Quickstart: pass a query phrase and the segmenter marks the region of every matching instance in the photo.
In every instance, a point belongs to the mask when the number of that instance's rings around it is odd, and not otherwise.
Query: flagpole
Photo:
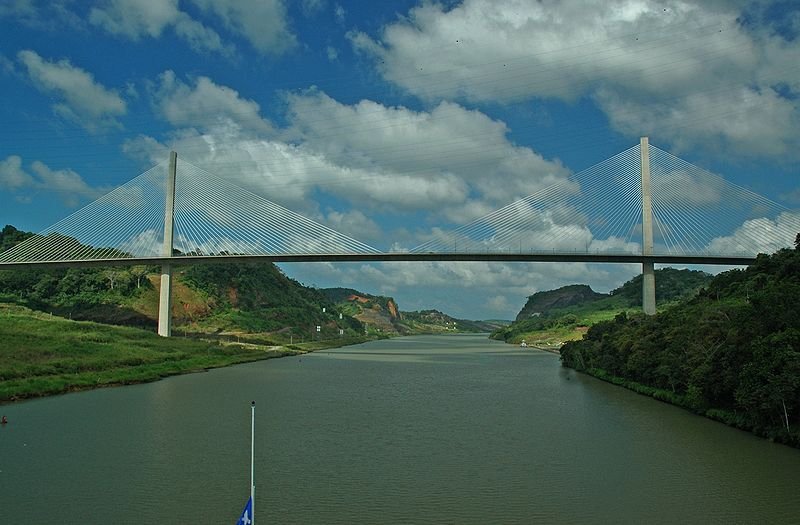
[[[255,491],[254,482],[254,434],[255,412],[255,401],[252,401],[251,406],[251,452],[250,473],[251,489],[250,493],[251,503],[251,524],[255,523],[254,522],[254,510],[255,506],[254,499],[254,489]]]

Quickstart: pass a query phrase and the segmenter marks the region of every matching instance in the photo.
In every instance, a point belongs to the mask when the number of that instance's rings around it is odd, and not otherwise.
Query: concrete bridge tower
[[[653,256],[653,224],[650,170],[649,143],[648,136],[640,138],[641,164],[642,217],[642,255],[647,256]],[[643,284],[643,310],[645,314],[653,316],[656,312],[655,279],[653,261],[642,262]]]
[[[174,211],[177,153],[171,150],[165,190],[165,216],[162,255],[166,257],[171,257],[173,253]],[[165,337],[170,337],[171,333],[171,263],[164,263],[162,269],[160,288],[160,293],[158,327],[158,335]]]

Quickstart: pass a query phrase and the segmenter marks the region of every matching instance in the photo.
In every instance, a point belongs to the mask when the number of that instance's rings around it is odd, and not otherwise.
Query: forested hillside
[[[346,314],[340,319],[333,302],[318,290],[304,286],[286,276],[273,264],[218,264],[177,267],[174,271],[172,314],[174,326],[185,332],[211,333],[216,332],[281,332],[290,337],[296,335],[303,339],[337,336],[342,329],[345,335],[363,334],[362,324]],[[129,267],[50,269],[0,271],[0,302],[10,302],[69,318],[156,329],[160,267],[134,266]],[[7,250],[31,235],[7,225],[0,233],[0,248]]]
[[[526,320],[531,318],[549,314],[552,310],[562,309],[576,305],[589,303],[608,296],[607,295],[595,292],[587,285],[576,284],[562,287],[557,289],[537,292],[529,297],[526,303],[515,319],[517,322]]]
[[[247,264],[224,264],[193,265],[184,269],[181,276],[187,285],[213,301],[213,312],[199,323],[204,326],[227,330],[235,328],[250,332],[271,332],[290,329],[299,335],[316,334],[316,326],[320,326],[320,336],[337,335],[340,328],[348,334],[363,333],[363,325],[345,313],[340,317],[335,305],[319,290],[304,286],[283,274],[275,265],[259,263]]]
[[[795,446],[800,446],[800,251],[785,249],[771,255],[760,255],[753,265],[744,270],[733,270],[718,275],[693,298],[653,316],[621,314],[613,320],[596,324],[591,327],[583,340],[566,343],[561,350],[561,358],[564,365],[619,383],[725,422]]]
[[[517,344],[523,340],[544,347],[559,347],[563,342],[581,338],[588,327],[598,322],[611,319],[621,312],[640,310],[642,301],[642,278],[640,274],[608,294],[595,293],[588,285],[570,285],[553,290],[538,292],[529,297],[513,324],[493,332],[490,337]],[[699,271],[664,268],[655,271],[656,297],[660,309],[666,308],[679,299],[693,296],[711,277],[708,273]]]

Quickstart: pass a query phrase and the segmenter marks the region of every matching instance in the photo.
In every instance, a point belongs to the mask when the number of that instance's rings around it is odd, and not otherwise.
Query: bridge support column
[[[159,315],[158,320],[158,335],[165,337],[171,337],[171,265],[167,264],[162,266],[160,285]]]
[[[646,315],[654,315],[656,311],[655,282],[654,267],[654,263],[650,262],[642,263],[643,279],[643,293],[642,297],[643,301],[643,310]]]
[[[646,136],[640,139],[641,161],[642,216],[642,254],[648,256],[653,256],[653,226],[652,203],[649,149],[649,140]],[[643,310],[646,315],[654,315],[656,311],[654,263],[645,261],[642,265],[643,281]]]
[[[174,206],[176,171],[177,157],[176,152],[172,151],[170,155],[165,196],[165,210],[164,235],[162,255],[166,257],[172,257],[173,251],[174,216]],[[163,264],[162,268],[160,292],[158,328],[158,335],[165,337],[171,337],[171,264]]]

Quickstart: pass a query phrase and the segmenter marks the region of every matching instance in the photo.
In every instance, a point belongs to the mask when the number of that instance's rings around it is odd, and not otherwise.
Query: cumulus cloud
[[[348,211],[342,211],[330,210],[325,216],[323,220],[330,227],[339,232],[355,238],[361,241],[368,242],[383,238],[383,232],[377,223],[355,208]]]
[[[216,52],[226,55],[233,55],[233,46],[224,43],[217,32],[194,19],[178,8],[178,0],[108,0],[97,7],[90,8],[89,17],[90,23],[103,29],[112,34],[139,41],[142,37],[159,38],[167,28],[173,28],[176,34],[187,42],[194,50]]]
[[[177,131],[164,143],[145,135],[125,142],[124,150],[132,156],[147,160],[153,164],[164,162],[169,149],[179,152],[179,161],[185,159],[237,185],[307,216],[317,216],[319,212],[316,202],[306,197],[316,190],[318,184],[342,176],[340,168],[328,162],[323,156],[310,152],[301,146],[254,136],[232,122],[209,127],[203,132],[191,129]],[[367,174],[356,174],[355,176],[367,176]]]
[[[395,204],[406,209],[438,209],[437,213],[453,220],[472,219],[498,206],[565,179],[570,172],[558,162],[547,160],[529,148],[515,145],[506,137],[510,130],[503,122],[492,119],[485,114],[450,102],[442,102],[429,111],[414,111],[404,107],[389,107],[367,99],[347,106],[318,91],[287,95],[289,118],[296,136],[331,161],[348,168],[373,172],[375,176],[346,186],[346,193],[363,199],[366,206],[372,203],[382,206]]]
[[[289,29],[286,5],[280,0],[192,0],[192,2],[208,14],[218,18],[230,31],[243,37],[259,52],[272,55],[279,55],[293,48],[297,43],[296,37]]]
[[[113,34],[125,36],[132,39],[137,40],[143,36],[159,37],[164,29],[175,22],[180,14],[178,7],[178,0],[108,0],[99,7],[94,7],[90,10],[89,19],[92,24],[103,27],[107,31]]]
[[[797,157],[797,149],[800,145],[800,106],[795,100],[781,96],[771,87],[760,88],[744,87],[709,93],[692,93],[675,100],[660,101],[642,97],[632,97],[618,91],[603,89],[597,91],[595,98],[602,109],[608,114],[613,126],[628,135],[650,135],[668,138],[677,152],[689,150],[700,141],[703,145],[724,152],[735,152],[739,155],[762,155],[772,157]]]
[[[235,54],[235,47],[231,44],[225,43],[217,32],[198,21],[197,21],[182,12],[174,23],[174,27],[175,33],[189,44],[190,48],[198,52],[202,52],[206,51],[220,53],[221,55],[230,57]]]
[[[272,134],[272,125],[260,116],[260,105],[254,101],[242,98],[237,91],[225,86],[220,86],[207,77],[202,76],[195,79],[189,84],[182,82],[173,71],[168,70],[161,74],[152,88],[152,100],[160,114],[174,126],[185,127],[197,127],[201,129],[208,129],[221,123],[232,122],[242,129],[268,135]]]
[[[72,64],[66,59],[55,62],[44,59],[33,50],[22,50],[17,55],[18,60],[26,67],[29,78],[41,91],[56,95],[61,101],[53,105],[54,111],[63,117],[77,122],[90,131],[96,131],[101,128],[121,126],[117,118],[125,114],[127,110],[126,103],[115,90],[111,90],[96,82],[92,74]]]
[[[455,244],[459,250],[599,252],[638,253],[640,245],[607,232],[597,238],[585,212],[568,204],[566,198],[579,196],[581,187],[559,162],[547,160],[529,148],[519,146],[508,140],[509,127],[483,113],[449,102],[441,102],[425,112],[399,106],[391,107],[367,99],[348,106],[315,89],[285,95],[287,128],[277,130],[259,116],[259,105],[205,77],[183,83],[171,72],[164,72],[150,91],[154,104],[168,121],[181,127],[164,142],[145,136],[126,142],[125,151],[154,163],[163,162],[169,149],[175,149],[185,159],[259,195],[326,224],[336,230],[363,241],[379,240],[401,242],[392,249],[402,252],[422,242],[444,238],[446,252]],[[546,190],[543,204],[508,206],[495,218],[501,222],[502,236],[487,235],[477,240],[465,235],[459,238],[441,228],[421,228],[390,239],[369,215],[421,218],[429,224],[463,224],[537,190]],[[322,193],[336,198],[337,209],[320,210],[317,204]],[[667,181],[686,187],[685,175],[676,172],[664,175]],[[475,227],[492,230],[492,223]],[[563,191],[550,191],[557,182]],[[705,200],[718,198],[708,193]]]
[[[204,76],[184,83],[168,70],[150,85],[151,102],[168,122],[179,127],[165,143],[144,135],[125,143],[127,153],[161,163],[169,147],[185,154],[189,160],[244,187],[291,208],[319,214],[307,196],[321,190],[363,210],[391,214],[425,212],[432,216],[455,221],[470,220],[514,199],[566,179],[570,172],[557,161],[547,160],[529,148],[517,146],[507,138],[508,126],[477,111],[444,101],[428,112],[385,106],[367,99],[352,105],[343,104],[316,90],[285,95],[287,127],[278,131],[261,116],[258,104]]]
[[[22,188],[28,187],[33,185],[35,181],[29,174],[22,169],[22,158],[16,155],[12,155],[0,162],[0,186],[4,189],[13,191]]]
[[[684,144],[720,144],[737,155],[791,154],[799,148],[800,118],[796,95],[800,92],[794,66],[800,54],[800,39],[785,40],[779,34],[741,23],[743,16],[735,3],[716,2],[632,0],[557,2],[467,0],[455,6],[427,2],[410,10],[408,16],[384,27],[377,39],[357,30],[348,34],[356,50],[373,58],[383,77],[425,100],[462,99],[474,102],[512,102],[538,98],[570,101],[593,96],[617,129],[635,137],[657,129],[660,136]]]
[[[86,27],[84,20],[69,9],[68,2],[48,0],[6,0],[0,3],[0,18],[8,17],[13,18],[19,23],[26,26],[46,30],[53,30],[60,26],[65,26],[75,30],[82,30]]]
[[[708,244],[707,249],[710,253],[735,255],[742,254],[754,255],[758,253],[773,253],[779,249],[792,246],[796,236],[800,229],[800,214],[786,211],[772,219],[765,217],[751,219],[747,220],[730,235],[717,237]]]
[[[22,167],[22,158],[16,155],[11,155],[4,160],[0,161],[0,188],[14,192],[18,192],[26,190],[34,190],[57,193],[66,206],[74,207],[84,200],[98,198],[108,191],[106,188],[93,187],[86,183],[80,175],[71,169],[65,169],[55,170],[40,161],[33,161],[30,166],[31,174]]]
[[[676,204],[690,203],[692,207],[703,206],[715,206],[720,204],[726,191],[726,182],[722,178],[698,169],[689,170],[685,169],[669,170],[658,164],[651,164],[651,184],[653,200],[666,207],[674,208]]]

